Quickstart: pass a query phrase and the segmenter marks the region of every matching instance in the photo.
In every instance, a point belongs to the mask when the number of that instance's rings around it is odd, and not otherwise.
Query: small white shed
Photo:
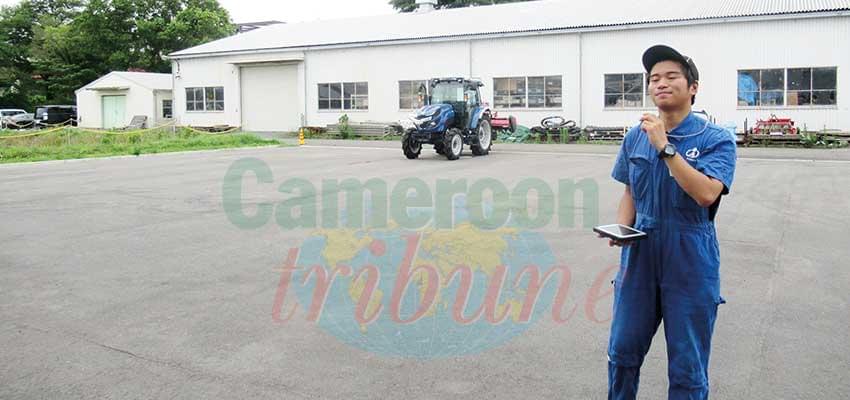
[[[173,117],[173,109],[172,96],[173,82],[171,74],[114,71],[75,91],[77,101],[79,126],[83,127],[108,129],[128,126],[134,116],[147,116],[146,127],[158,126],[171,121]]]

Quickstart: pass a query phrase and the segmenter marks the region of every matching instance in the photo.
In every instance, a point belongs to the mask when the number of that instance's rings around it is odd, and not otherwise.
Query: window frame
[[[161,102],[162,111],[161,118],[166,119],[173,119],[173,99],[162,99]],[[170,113],[166,114],[166,110],[170,111],[168,112]],[[166,102],[168,102],[168,106],[166,106]]]
[[[224,112],[224,87],[205,87],[204,90],[205,94],[204,99],[205,108],[207,111]],[[219,91],[221,95],[219,99]]]
[[[422,107],[425,103],[424,97],[420,103],[417,91],[420,85],[425,85],[427,89],[428,80],[400,80],[398,83],[398,100],[399,111],[411,111]],[[409,96],[402,96],[402,84],[411,84],[412,94]],[[402,103],[405,99],[410,100],[410,104],[415,106],[412,108],[405,108]],[[421,105],[417,106],[416,105],[421,103]]]
[[[759,103],[755,105],[744,105],[740,104],[741,95],[740,85],[736,83],[736,108],[739,110],[762,109],[834,109],[838,108],[839,76],[838,66],[793,66],[791,67],[769,68],[745,68],[736,70],[736,81],[740,80],[741,72],[759,71],[759,92],[754,92],[748,91],[744,93],[758,93]],[[761,76],[762,72],[769,70],[782,70],[783,74],[782,105],[767,105],[761,104],[761,99],[762,87]],[[833,70],[835,82],[833,89],[815,89],[814,81],[815,79],[815,70]],[[808,70],[809,76],[808,89],[800,90],[790,88],[789,72],[793,70]],[[835,93],[835,102],[832,104],[814,104],[814,94],[817,92],[830,93]],[[790,96],[800,93],[809,93],[809,104],[789,104]],[[780,90],[768,90],[772,92],[777,92]]]
[[[654,109],[655,105],[650,97],[646,72],[628,72],[624,73],[603,73],[603,111],[638,110]],[[628,75],[640,75],[641,95],[641,106],[629,106],[625,105],[625,96],[631,94],[625,92],[625,77]],[[618,92],[608,92],[607,85],[607,78],[610,76],[620,76],[621,90]],[[607,98],[614,95],[619,95],[622,100],[623,106],[611,106],[607,105]]]
[[[184,105],[187,113],[221,113],[225,112],[225,93],[224,86],[193,86],[191,87],[185,87],[185,100]],[[189,100],[189,92],[192,91],[192,100]],[[217,91],[220,92],[221,96],[219,99]],[[210,100],[208,93],[213,94]],[[173,98],[172,100],[172,116],[173,114]],[[200,98],[197,96],[200,92]],[[217,105],[221,107],[217,109]]]
[[[494,109],[503,110],[526,110],[530,111],[541,110],[562,110],[564,106],[563,97],[563,75],[529,75],[527,76],[515,76],[493,77],[492,80],[493,84],[492,103]],[[560,79],[559,90],[557,93],[549,93],[547,83],[551,80]],[[542,93],[533,92],[529,85],[530,80],[540,80]],[[504,86],[503,83],[507,83],[507,94],[500,94],[499,87]],[[553,98],[560,98],[559,105],[549,105],[554,102]],[[543,100],[535,103],[542,106],[532,106],[532,99]],[[522,86],[514,85],[522,83]]]
[[[321,82],[316,84],[317,90],[317,111],[333,113],[340,112],[369,112],[369,81],[341,81],[339,82]],[[327,97],[323,97],[322,88],[327,87]],[[339,89],[338,95],[340,96],[336,97],[333,89]],[[363,88],[361,85],[365,85],[365,94],[360,94]],[[339,108],[334,107],[334,102],[338,102]],[[327,101],[327,106],[323,107],[322,102]],[[366,105],[364,106],[357,106],[358,102]],[[347,91],[351,87],[351,92]],[[348,108],[345,107],[347,102]]]

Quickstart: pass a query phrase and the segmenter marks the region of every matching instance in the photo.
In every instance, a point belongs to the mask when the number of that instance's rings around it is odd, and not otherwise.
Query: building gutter
[[[721,17],[670,21],[577,27],[544,29],[509,32],[490,32],[417,38],[387,39],[345,43],[333,43],[303,46],[290,46],[243,50],[233,50],[202,52],[187,54],[172,54],[166,57],[175,60],[221,56],[266,54],[293,51],[302,51],[340,49],[407,44],[436,43],[463,40],[472,40],[501,38],[530,37],[544,35],[623,31],[643,29],[663,28],[731,23],[758,22],[793,20],[850,16],[850,9],[833,11],[796,13],[770,15]]]

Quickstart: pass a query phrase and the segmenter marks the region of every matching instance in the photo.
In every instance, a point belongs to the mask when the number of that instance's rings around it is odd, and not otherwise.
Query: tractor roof
[[[479,79],[470,79],[459,77],[447,77],[443,78],[435,78],[431,79],[431,86],[435,85],[439,83],[467,83],[474,84],[480,87],[484,86],[483,82]]]

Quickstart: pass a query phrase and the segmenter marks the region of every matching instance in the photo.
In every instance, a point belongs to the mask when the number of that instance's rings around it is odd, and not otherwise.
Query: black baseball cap
[[[699,82],[699,73],[693,59],[680,53],[671,47],[664,45],[655,45],[646,50],[643,55],[642,61],[648,75],[656,63],[663,61],[675,61],[681,63],[693,77],[695,81]],[[695,96],[692,96],[692,105],[695,100]]]

